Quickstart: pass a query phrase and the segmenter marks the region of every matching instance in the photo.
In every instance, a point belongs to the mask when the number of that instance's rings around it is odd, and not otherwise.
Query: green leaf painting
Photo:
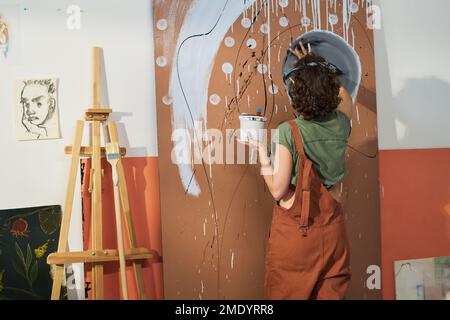
[[[61,220],[61,206],[47,206],[43,207],[4,210],[0,210],[0,300],[34,300],[51,299],[52,279],[50,273],[50,266],[46,263],[47,257],[50,253],[57,251]]]
[[[47,209],[40,212],[38,216],[39,218],[40,226],[42,230],[45,234],[49,236],[53,234],[54,232],[59,231],[60,226],[61,222],[61,213],[59,208],[55,209],[54,207]]]
[[[31,261],[32,257],[30,244],[28,244],[27,249],[27,257],[25,261],[25,264],[26,270],[29,270],[31,263]]]
[[[21,249],[17,243],[16,241],[15,245],[15,249],[18,256],[23,264],[25,264],[25,260]]]
[[[30,278],[32,285],[36,281],[38,274],[38,261],[35,261],[31,270]]]
[[[12,260],[12,265],[14,269],[20,276],[26,280],[27,278],[27,277],[24,272],[23,269],[24,268],[20,266],[14,261],[16,260]]]

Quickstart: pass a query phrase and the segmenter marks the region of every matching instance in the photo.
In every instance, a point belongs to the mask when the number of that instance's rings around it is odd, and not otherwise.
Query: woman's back
[[[344,178],[347,173],[347,169],[345,161],[345,152],[351,130],[351,125],[350,121],[346,115],[339,111],[335,111],[326,118],[319,121],[317,120],[308,121],[300,118],[295,119],[297,126],[300,130],[306,155],[313,163],[318,175],[325,187],[330,188],[338,183]],[[295,147],[295,143],[290,125],[287,122],[282,124],[278,128],[278,133],[273,137],[272,142],[282,145],[289,149],[293,158],[293,166],[291,184],[295,186],[297,181],[298,174],[297,170],[299,158],[298,152]]]

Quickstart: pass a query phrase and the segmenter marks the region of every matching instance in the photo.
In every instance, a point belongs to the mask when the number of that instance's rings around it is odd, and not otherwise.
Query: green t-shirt
[[[307,121],[300,118],[295,119],[297,125],[301,131],[303,144],[306,155],[311,159],[322,182],[328,188],[333,186],[339,182],[346,176],[347,172],[345,157],[346,148],[351,131],[351,124],[350,120],[345,114],[340,111],[336,111],[326,118],[320,121]],[[293,175],[291,180],[291,184],[296,185],[298,173],[298,154],[295,145],[295,141],[289,123],[285,122],[278,127],[278,131],[272,138],[272,144],[278,143],[288,148],[293,156]]]

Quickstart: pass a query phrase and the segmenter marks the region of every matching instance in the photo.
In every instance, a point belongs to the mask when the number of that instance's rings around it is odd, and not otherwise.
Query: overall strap
[[[300,225],[299,227],[303,234],[303,236],[307,236],[308,226],[309,213],[310,209],[310,198],[311,194],[310,190],[311,182],[312,161],[307,157],[304,150],[300,131],[294,119],[288,122],[291,127],[293,135],[295,141],[296,149],[299,154],[298,176],[296,190],[296,197],[299,196],[301,191],[302,201],[300,221]],[[300,171],[302,173],[300,176]]]

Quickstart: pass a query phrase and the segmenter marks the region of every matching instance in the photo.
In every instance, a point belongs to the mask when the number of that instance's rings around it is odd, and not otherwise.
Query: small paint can
[[[265,117],[256,115],[246,114],[244,113],[239,116],[240,122],[240,141],[249,141],[249,138],[252,138],[253,140],[262,141],[264,140],[264,134],[265,124],[267,119]]]

